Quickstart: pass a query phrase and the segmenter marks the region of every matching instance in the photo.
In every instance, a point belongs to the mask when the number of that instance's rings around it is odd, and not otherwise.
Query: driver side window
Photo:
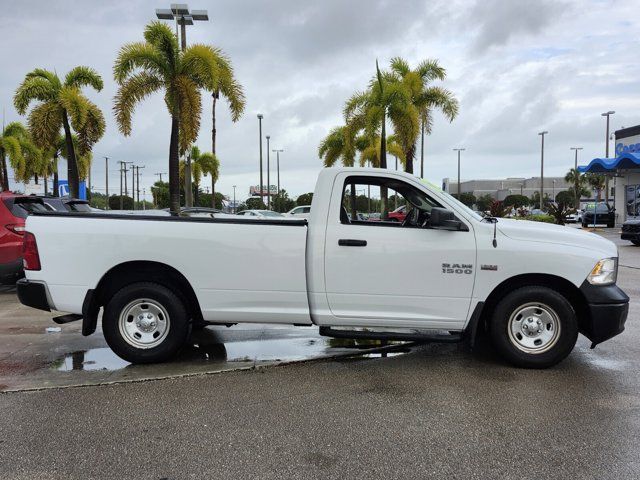
[[[427,222],[433,207],[441,207],[441,205],[424,192],[402,181],[396,179],[373,176],[351,176],[346,179],[343,188],[341,211],[340,217],[341,223],[350,224],[385,226],[396,227],[419,227]]]

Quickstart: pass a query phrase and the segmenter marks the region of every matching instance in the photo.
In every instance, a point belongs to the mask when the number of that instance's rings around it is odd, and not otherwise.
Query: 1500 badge
[[[451,274],[472,274],[473,270],[473,265],[469,264],[456,264],[442,263],[442,273]]]

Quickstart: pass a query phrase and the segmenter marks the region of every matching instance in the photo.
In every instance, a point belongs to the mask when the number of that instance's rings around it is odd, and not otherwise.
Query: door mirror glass
[[[430,218],[428,224],[429,227],[435,229],[457,231],[461,229],[461,222],[455,218],[454,213],[450,210],[438,207],[434,207],[431,209]]]

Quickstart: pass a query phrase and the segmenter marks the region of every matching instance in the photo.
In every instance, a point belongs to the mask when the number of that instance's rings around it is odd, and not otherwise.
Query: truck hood
[[[513,239],[546,243],[568,245],[587,249],[592,251],[596,250],[601,251],[604,257],[613,257],[618,255],[616,245],[612,242],[601,237],[597,234],[569,227],[541,222],[500,218],[497,224],[497,229],[503,234]]]

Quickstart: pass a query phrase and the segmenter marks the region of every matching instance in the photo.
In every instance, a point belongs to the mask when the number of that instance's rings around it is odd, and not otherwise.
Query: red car
[[[13,284],[19,278],[23,276],[22,251],[23,238],[25,226],[25,220],[29,213],[36,210],[51,210],[43,204],[42,199],[26,196],[22,196],[3,191],[0,195],[0,284]]]
[[[399,207],[393,211],[388,213],[388,217],[389,221],[397,221],[402,223],[404,220],[406,216],[406,205],[405,207],[404,205]]]

